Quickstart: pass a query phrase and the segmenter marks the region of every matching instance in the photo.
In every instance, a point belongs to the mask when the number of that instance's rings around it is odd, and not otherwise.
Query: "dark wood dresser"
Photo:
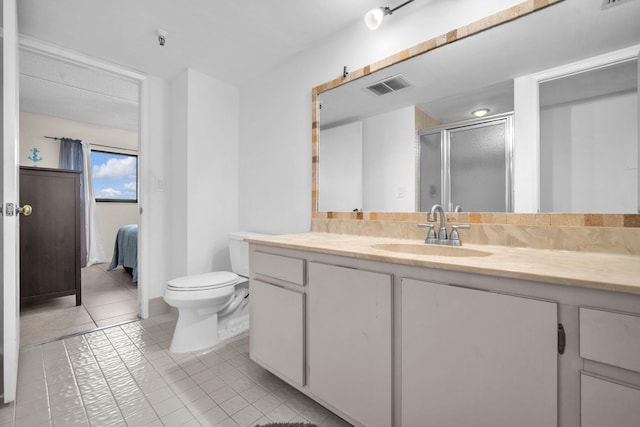
[[[80,254],[81,242],[80,172],[65,170],[25,167],[20,167],[20,203],[32,205],[33,213],[29,216],[20,216],[20,295],[21,303],[76,294],[76,305],[81,305],[81,265]]]

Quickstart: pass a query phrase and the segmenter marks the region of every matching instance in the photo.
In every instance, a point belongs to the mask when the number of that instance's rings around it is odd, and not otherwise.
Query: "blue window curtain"
[[[80,184],[81,226],[81,267],[89,266],[95,263],[104,262],[104,256],[96,212],[96,205],[91,182],[91,173],[90,144],[85,141],[75,140],[67,138],[63,138],[60,142],[59,163],[59,168],[62,169],[81,171]]]
[[[80,140],[75,140],[67,138],[63,138],[60,142],[59,167],[61,169],[73,170],[78,171],[83,171],[83,160],[82,145]],[[81,181],[81,188],[82,186],[82,180]]]

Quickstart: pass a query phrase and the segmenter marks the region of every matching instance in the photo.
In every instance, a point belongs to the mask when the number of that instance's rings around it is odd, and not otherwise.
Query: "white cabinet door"
[[[553,303],[403,278],[401,290],[402,388],[402,423],[403,427],[418,426],[458,427],[463,426],[485,427],[506,426],[530,427],[557,426],[557,306]]]
[[[250,283],[250,355],[253,360],[301,386],[304,386],[304,295],[300,293],[252,279]]]
[[[630,387],[582,374],[581,379],[581,427],[637,427],[640,423],[640,389]]]
[[[392,403],[392,358],[391,275],[382,274],[309,262],[308,301],[308,338],[309,386],[312,393],[326,402],[364,425],[371,427],[392,425],[391,413]]]

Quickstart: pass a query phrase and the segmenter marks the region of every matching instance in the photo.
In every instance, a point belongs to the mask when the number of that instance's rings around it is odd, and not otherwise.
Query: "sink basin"
[[[425,244],[376,244],[371,247],[377,249],[408,254],[435,256],[456,257],[483,257],[491,255],[491,253],[479,250],[462,247]]]

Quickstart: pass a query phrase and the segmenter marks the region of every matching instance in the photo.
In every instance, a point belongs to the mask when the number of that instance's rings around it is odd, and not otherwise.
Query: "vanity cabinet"
[[[251,278],[250,283],[250,355],[253,360],[299,386],[305,385],[304,341],[305,309],[304,280],[304,260],[256,252],[252,254],[254,275],[264,279]]]
[[[308,266],[308,337],[309,389],[316,396],[364,425],[372,427],[379,426],[383,427],[392,425],[392,279],[391,275],[311,262]]]
[[[640,295],[590,288],[569,283],[565,285],[369,259],[362,257],[251,243],[251,300],[250,358],[355,426],[391,426],[395,427],[434,426],[637,427],[640,413]]]
[[[626,376],[640,378],[640,316],[585,307],[579,309],[580,321],[580,357],[587,360],[597,362],[586,366],[580,377],[581,405],[581,427],[597,427],[605,425],[612,427],[627,427],[638,426],[640,421],[640,386],[626,383],[623,374],[630,373]],[[599,374],[594,372],[601,366],[607,366],[610,371]]]
[[[557,305],[554,303],[453,286],[408,279],[401,280],[402,426],[430,425],[442,427],[471,426],[557,426]]]

